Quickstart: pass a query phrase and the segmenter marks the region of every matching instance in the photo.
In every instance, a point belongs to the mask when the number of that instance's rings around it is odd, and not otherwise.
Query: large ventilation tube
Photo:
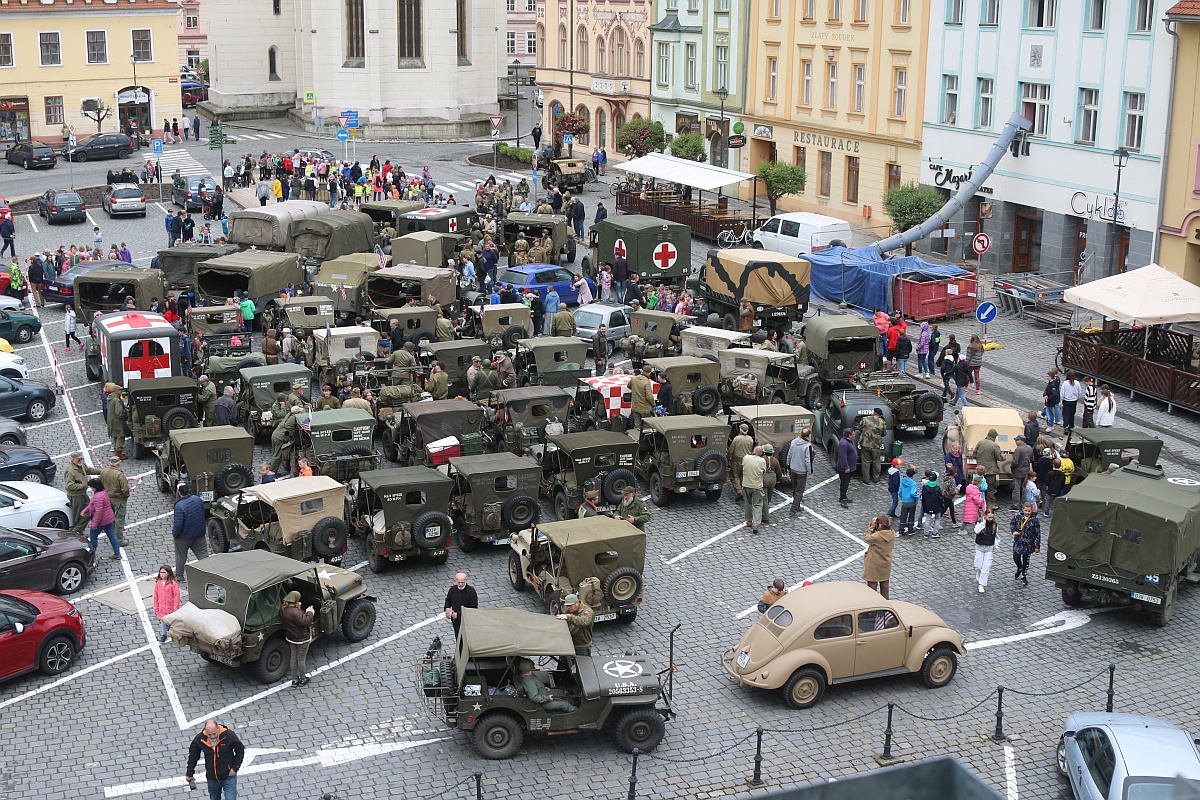
[[[1022,115],[1013,113],[983,162],[973,170],[970,178],[962,184],[958,190],[941,209],[920,225],[905,232],[887,238],[874,245],[882,253],[905,247],[924,238],[933,231],[944,228],[952,216],[959,212],[970,198],[982,187],[1006,153],[1012,141],[1020,131],[1029,131],[1033,124]]]

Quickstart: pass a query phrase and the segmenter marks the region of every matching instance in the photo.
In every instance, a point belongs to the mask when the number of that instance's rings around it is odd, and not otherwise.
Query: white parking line
[[[810,576],[802,581],[788,588],[789,592],[802,587],[805,582],[814,582],[830,574],[831,574],[857,560],[863,558],[867,550],[863,549],[835,564]],[[736,619],[741,619],[757,611],[757,604],[744,610],[736,615]]]
[[[59,367],[83,362],[86,359],[78,359],[69,361],[58,362]],[[27,371],[31,372],[40,371],[42,370],[53,369],[53,364],[48,366],[35,367]]]
[[[39,232],[36,224],[33,219],[34,215],[26,215],[25,217],[29,222],[35,233]]]
[[[25,431],[31,430],[70,421],[68,416],[63,418],[40,423],[33,425],[28,425],[24,426]]]
[[[166,216],[167,210],[161,203],[155,202],[154,205]]]
[[[170,516],[174,514],[174,510],[148,518],[136,521],[136,522],[126,524],[126,529],[138,526]]]
[[[85,211],[85,214],[89,222],[96,228],[97,224],[92,216],[90,211]]]
[[[45,685],[8,699],[0,703],[0,709],[16,704],[91,673],[105,668],[126,658],[151,650],[153,646],[148,644],[141,647],[113,657],[83,669],[73,671]]]
[[[267,134],[269,138],[276,139],[283,139],[287,138],[286,136],[281,134],[275,133],[270,133],[272,134]]]
[[[112,446],[111,441],[93,445],[81,444],[84,453],[86,454],[90,450],[96,450]],[[69,452],[53,456],[51,460],[57,460],[68,457],[70,454]],[[70,419],[74,427],[75,420],[72,416]],[[79,441],[84,442],[81,437]]]
[[[1019,800],[1019,796],[1017,786],[1017,776],[1015,764],[1015,754],[1014,749],[1010,743],[1003,746],[1005,759],[1006,791],[1007,800]]]

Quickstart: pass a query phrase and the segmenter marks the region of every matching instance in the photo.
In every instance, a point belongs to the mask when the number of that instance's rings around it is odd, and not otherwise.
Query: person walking
[[[455,584],[448,590],[444,605],[444,616],[451,621],[457,639],[461,623],[462,608],[479,608],[477,591],[468,582],[468,577],[466,573],[460,572],[455,575]]]
[[[967,530],[967,526],[973,525],[980,520],[989,507],[988,503],[981,489],[983,478],[976,474],[967,485],[963,507],[961,529]]]
[[[839,478],[839,503],[844,507],[848,507],[850,502],[847,495],[851,477],[858,465],[858,453],[854,443],[856,432],[853,428],[845,428],[838,444],[836,460],[836,467]]]
[[[166,642],[169,632],[169,627],[163,618],[179,609],[181,602],[179,584],[174,572],[168,565],[162,565],[159,570],[153,593],[153,606],[155,614],[159,621],[160,629],[159,642]]]
[[[77,334],[77,318],[72,304],[65,304],[64,308],[65,310],[63,326],[65,351],[70,351],[72,338],[82,351],[82,343]]]
[[[1074,429],[1078,404],[1083,392],[1083,386],[1078,380],[1076,374],[1073,370],[1067,370],[1060,392],[1062,424],[1064,428],[1064,432],[1068,434]]]
[[[967,354],[960,354],[959,359],[954,368],[953,377],[955,387],[955,394],[950,403],[951,406],[956,406],[960,401],[964,408],[969,405],[965,397],[966,389],[970,384],[972,372],[969,366]]]
[[[1095,379],[1091,376],[1086,376],[1083,383],[1083,391],[1082,396],[1083,408],[1082,427],[1086,428],[1095,427],[1094,419],[1094,415],[1098,400],[1098,391],[1095,383]]]
[[[881,408],[876,407],[873,414],[861,416],[858,425],[859,433],[857,439],[859,455],[862,465],[862,478],[864,483],[869,484],[879,483],[881,468],[880,461],[882,454],[883,439],[887,428]]]
[[[983,362],[984,352],[984,346],[982,341],[977,334],[972,334],[969,341],[966,351],[967,361],[967,365],[972,375],[975,386],[975,394],[981,394],[980,373]]]
[[[1012,500],[1015,508],[1019,507],[1023,495],[1026,477],[1032,471],[1033,459],[1033,450],[1024,434],[1016,436],[1017,445],[1012,453],[1011,474],[1013,479]]]
[[[939,477],[935,470],[927,470],[925,480],[921,485],[921,506],[923,537],[928,538],[940,538],[939,528],[941,517],[944,512],[944,500],[942,490],[938,482]]]
[[[114,384],[107,406],[107,424],[108,432],[113,444],[113,457],[121,459],[127,458],[124,454],[124,442],[129,433],[129,429],[127,421],[128,413],[122,398],[122,387]]]
[[[923,321],[920,325],[920,331],[915,350],[918,358],[918,375],[923,378],[935,376],[930,352],[932,341],[932,335],[929,321]]]
[[[215,423],[215,414],[216,392],[215,385],[210,382],[209,377],[203,373],[198,380],[200,388],[196,398],[197,408],[200,412],[202,427],[213,427]]]
[[[0,257],[8,250],[14,258],[18,256],[15,247],[15,241],[16,235],[14,222],[11,213],[0,220],[0,239],[4,243],[0,250]]]
[[[74,521],[72,529],[77,532],[82,532],[86,518],[82,514],[83,509],[87,506],[89,500],[87,493],[89,476],[97,476],[101,475],[101,470],[85,464],[82,451],[74,451],[69,454],[70,460],[64,475],[64,486]]]
[[[1047,374],[1047,383],[1043,392],[1044,409],[1042,416],[1046,419],[1048,426],[1052,427],[1062,421],[1060,408],[1061,396],[1061,385],[1057,369],[1052,367]]]
[[[108,466],[101,470],[99,477],[108,493],[115,517],[115,530],[118,541],[124,546],[124,532],[127,504],[132,491],[127,477],[121,469],[121,457],[112,456]]]
[[[290,663],[289,667],[293,687],[302,687],[310,682],[306,672],[306,658],[312,639],[312,626],[314,618],[314,607],[310,605],[301,611],[301,594],[297,591],[292,591],[284,596],[280,616],[284,628],[286,639],[290,647]]]
[[[773,490],[782,479],[783,475],[783,468],[775,453],[773,445],[767,443],[762,446],[762,454],[767,467],[764,473],[763,494],[761,518],[764,525],[770,524],[770,509],[773,502]]]
[[[945,471],[938,481],[943,497],[943,506],[949,517],[951,526],[958,526],[955,511],[955,501],[961,490],[959,483],[959,476],[955,466],[948,463]]]
[[[994,511],[989,509],[982,520],[978,521],[973,528],[975,535],[975,546],[974,567],[978,593],[984,593],[987,586],[993,561],[997,530]]]
[[[892,459],[891,465],[888,471],[888,491],[891,498],[891,504],[887,513],[889,517],[898,517],[897,513],[899,506],[899,488],[901,479],[904,477],[905,467],[905,462],[902,458],[896,457]]]
[[[791,475],[793,492],[792,498],[791,515],[795,516],[803,514],[803,500],[808,478],[814,472],[814,451],[811,441],[811,429],[803,428],[800,433],[790,444],[786,458],[786,465]]]
[[[1116,414],[1116,404],[1111,389],[1106,383],[1100,386],[1100,396],[1097,402],[1094,417],[1096,427],[1110,427],[1114,425]]]
[[[1036,476],[1031,473],[1026,476],[1023,488],[1023,497],[1024,503],[1032,505],[1035,515],[1037,512],[1042,493],[1036,482]]]
[[[744,496],[744,505],[746,525],[750,527],[752,534],[759,534],[762,521],[763,502],[765,497],[764,486],[764,477],[767,467],[762,447],[756,447],[742,459],[742,489]]]
[[[115,518],[110,500],[102,482],[97,478],[92,478],[88,481],[88,485],[93,491],[93,496],[81,513],[90,521],[90,544],[93,551],[97,548],[99,537],[102,532],[106,535],[113,551],[112,560],[121,560],[121,549],[115,533]]]
[[[891,519],[886,514],[874,517],[863,537],[868,546],[864,559],[862,578],[872,590],[877,591],[884,599],[890,599],[890,574],[893,562],[893,554],[896,534],[891,525]]]
[[[209,718],[205,723],[202,730],[191,742],[184,782],[194,786],[194,771],[202,755],[205,763],[205,774],[210,800],[232,800],[237,800],[237,772],[241,768],[245,753],[243,744],[233,731]]]
[[[977,444],[975,450],[975,459],[977,467],[982,468],[987,482],[987,505],[994,507],[996,503],[996,492],[999,482],[998,478],[1000,466],[1005,459],[1003,452],[997,442],[999,434],[995,428],[991,428],[987,433],[986,437]]]
[[[205,534],[206,530],[205,511],[203,501],[198,495],[194,495],[186,483],[180,482],[177,488],[177,499],[174,505],[172,535],[175,554],[175,574],[186,583],[186,575],[184,571],[189,550],[199,560],[209,556]]]
[[[899,372],[905,373],[907,369],[907,364],[911,356],[913,350],[913,346],[912,342],[907,335],[907,326],[898,327],[898,334],[894,353],[895,367]]]
[[[916,534],[916,523],[915,519],[917,503],[921,496],[920,487],[915,479],[916,467],[909,466],[900,481],[899,489],[900,511],[899,533],[902,537]]]
[[[743,460],[745,456],[751,453],[754,447],[754,441],[750,434],[750,428],[747,423],[743,422],[738,424],[735,435],[729,443],[727,453],[730,469],[730,482],[735,492],[735,501],[740,503],[743,499]]]
[[[1040,553],[1040,522],[1035,514],[1032,503],[1024,503],[1020,510],[1013,514],[1010,526],[1013,537],[1013,558],[1016,569],[1014,580],[1021,580],[1027,587],[1028,583],[1027,574],[1031,554]]]

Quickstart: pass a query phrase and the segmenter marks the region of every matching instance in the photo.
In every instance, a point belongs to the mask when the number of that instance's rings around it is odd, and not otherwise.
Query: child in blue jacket
[[[941,517],[945,509],[945,499],[939,481],[939,474],[933,470],[926,470],[925,479],[921,487],[922,497],[922,525],[925,538],[940,538],[939,527]]]

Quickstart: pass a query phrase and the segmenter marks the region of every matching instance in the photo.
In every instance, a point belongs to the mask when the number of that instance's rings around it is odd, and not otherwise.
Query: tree
[[[665,145],[666,136],[665,131],[661,123],[643,118],[634,118],[620,127],[617,131],[617,145],[620,151],[636,157],[641,157],[652,151],[661,151]]]
[[[920,225],[945,205],[945,199],[935,188],[912,183],[893,188],[886,192],[883,199],[883,207],[891,218],[898,231],[902,233]],[[911,255],[912,247],[911,242],[906,248],[906,255]]]
[[[704,138],[698,133],[688,133],[678,134],[670,143],[671,155],[681,159],[698,162],[705,162],[707,158]]]
[[[101,132],[103,121],[112,116],[113,112],[113,108],[106,103],[103,99],[92,99],[88,100],[84,100],[81,106],[81,112],[83,116],[97,123],[97,133]]]
[[[586,136],[590,130],[590,125],[588,121],[577,113],[570,113],[555,118],[554,129],[556,136],[560,137],[565,134],[570,134],[576,137]]]
[[[776,213],[777,203],[780,198],[787,195],[798,195],[804,191],[807,176],[806,171],[803,167],[777,162],[764,162],[759,167],[758,176],[764,182],[772,216]]]

